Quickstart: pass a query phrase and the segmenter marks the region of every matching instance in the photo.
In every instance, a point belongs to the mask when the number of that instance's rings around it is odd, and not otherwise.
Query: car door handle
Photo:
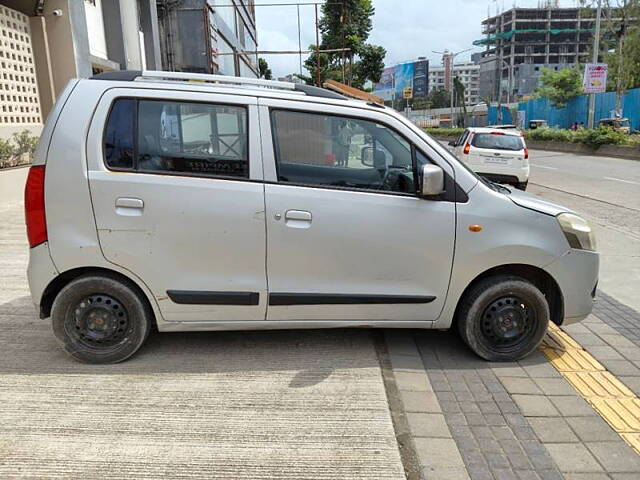
[[[115,205],[116,213],[120,215],[127,216],[141,216],[144,208],[144,204],[143,200],[137,198],[121,197],[116,199]]]
[[[309,228],[312,222],[312,216],[311,212],[306,211],[294,210],[288,210],[285,214],[285,224],[292,228]]]

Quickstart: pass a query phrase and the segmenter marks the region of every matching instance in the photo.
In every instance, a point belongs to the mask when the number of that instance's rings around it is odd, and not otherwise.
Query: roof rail
[[[155,79],[168,81],[189,82],[189,81],[244,86],[250,86],[304,93],[308,96],[346,100],[348,98],[334,91],[317,87],[289,82],[267,80],[261,79],[197,73],[181,72],[177,72],[129,70],[113,71],[100,73],[89,78],[99,80],[131,81],[149,79]]]

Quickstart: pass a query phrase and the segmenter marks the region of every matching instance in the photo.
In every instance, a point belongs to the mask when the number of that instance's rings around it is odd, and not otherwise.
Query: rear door
[[[444,303],[451,270],[455,235],[455,203],[417,198],[416,192],[416,169],[432,160],[429,152],[414,148],[420,137],[407,130],[399,120],[382,113],[340,106],[309,104],[276,100],[260,99],[265,176],[269,294],[268,320],[349,320],[363,322],[375,320],[421,321],[437,319]],[[451,175],[451,167],[444,163],[444,170]]]
[[[262,173],[259,141],[250,139],[249,132],[258,132],[256,99],[231,95],[174,91],[158,91],[141,89],[110,89],[103,97],[94,116],[89,135],[88,167],[91,195],[101,249],[107,260],[128,270],[148,286],[155,296],[164,319],[170,321],[264,320],[266,311],[265,230]]]

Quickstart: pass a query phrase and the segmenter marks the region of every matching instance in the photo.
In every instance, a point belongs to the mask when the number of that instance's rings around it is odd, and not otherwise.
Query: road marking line
[[[547,335],[539,348],[551,363],[575,389],[625,441],[640,454],[640,399],[565,332],[555,325],[550,325]]]
[[[558,168],[554,167],[545,166],[536,164],[532,164],[530,165],[539,168],[553,170],[558,170]]]
[[[631,181],[617,178],[613,177],[603,177],[604,179],[621,182],[636,185],[640,185],[640,182]]]

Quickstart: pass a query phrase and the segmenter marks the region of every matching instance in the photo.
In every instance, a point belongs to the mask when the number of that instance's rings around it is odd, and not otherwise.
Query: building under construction
[[[589,8],[557,8],[557,2],[546,2],[546,6],[539,8],[514,8],[486,19],[482,23],[484,37],[475,41],[473,45],[486,46],[480,62],[480,98],[500,99],[504,101],[514,101],[531,94],[537,85],[541,66],[557,70],[589,62],[595,24],[596,10]]]
[[[171,71],[190,72],[249,77],[258,77],[257,47],[254,0],[176,0],[156,0],[160,35],[160,46],[163,70]]]

